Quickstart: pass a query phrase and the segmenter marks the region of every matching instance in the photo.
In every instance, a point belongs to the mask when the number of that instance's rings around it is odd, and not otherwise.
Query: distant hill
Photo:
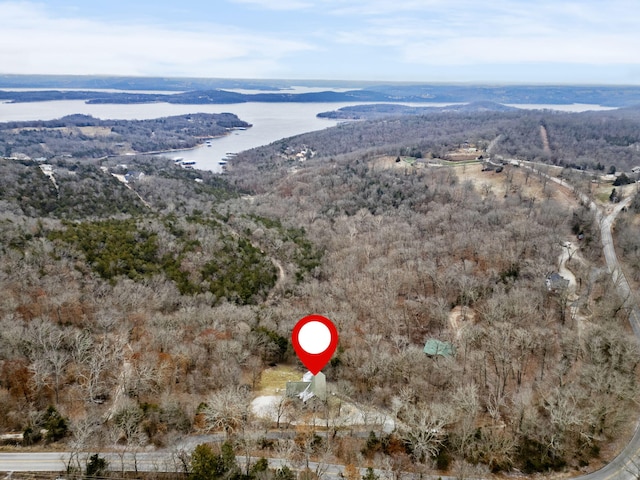
[[[352,81],[348,80],[258,79],[211,78],[191,77],[159,77],[68,75],[32,75],[0,74],[0,89],[5,88],[71,89],[103,89],[151,91],[173,91],[177,92],[216,89],[237,89],[263,91],[287,90],[296,87],[359,89],[378,84],[374,82]]]
[[[640,103],[640,86],[611,86],[529,85],[444,85],[416,84],[414,85],[387,85],[371,86],[367,89],[394,97],[408,97],[421,98],[426,102],[467,102],[490,101],[503,104],[572,104],[576,103],[593,104],[616,107],[627,106]]]
[[[424,107],[381,104],[352,106],[322,115],[340,119],[363,119],[358,121],[345,121],[334,127],[279,141],[252,151],[241,153],[234,164],[236,169],[252,164],[259,166],[260,181],[265,182],[268,176],[277,177],[272,164],[281,165],[285,176],[296,163],[281,163],[282,153],[288,150],[297,151],[307,147],[313,150],[318,158],[356,158],[369,155],[409,156],[419,158],[444,158],[452,151],[467,143],[479,143],[488,149],[491,155],[540,162],[584,170],[601,171],[615,167],[616,171],[629,171],[640,163],[640,108],[634,107],[609,110],[575,113],[546,110],[513,109],[495,104],[473,103],[472,104],[430,109]],[[277,160],[267,167],[262,163],[269,157]],[[545,148],[542,134],[543,128],[550,148]]]
[[[152,91],[188,91],[214,89],[278,90],[284,88],[288,88],[289,82],[281,80],[267,80],[204,78],[185,78],[135,77],[104,76],[52,75],[8,75],[0,75],[0,88],[28,88],[51,89],[106,89]]]
[[[44,157],[49,158],[59,155],[93,158],[136,152],[140,153],[180,149],[194,147],[208,138],[223,136],[236,128],[250,128],[250,124],[239,119],[236,115],[228,113],[214,114],[205,114],[201,113],[143,120],[103,120],[85,115],[70,115],[57,120],[43,121],[9,122],[0,124],[0,156],[8,157],[23,155],[32,158]]]
[[[45,91],[0,92],[0,100],[16,102],[27,102],[53,100],[84,100],[91,103],[141,103],[162,102],[182,104],[223,104],[253,102],[400,102],[423,103],[461,103],[492,102],[502,104],[568,104],[579,103],[618,107],[640,104],[640,86],[568,86],[481,85],[385,84],[375,85],[370,82],[275,80],[164,78],[33,76],[0,75],[0,88],[27,88],[50,89]],[[293,86],[310,86],[327,89],[320,92],[294,93],[290,91]],[[146,91],[150,93],[131,93],[109,92],[104,89]],[[257,92],[258,93],[232,92],[233,88]],[[347,88],[350,90],[337,92],[335,88]],[[177,93],[158,93],[158,91],[171,92]]]
[[[83,100],[91,104],[135,104],[165,102],[175,104],[231,104],[251,102],[274,103],[285,103],[294,102],[298,103],[321,102],[389,102],[398,100],[384,93],[365,90],[355,90],[344,92],[337,92],[329,90],[321,92],[297,93],[240,93],[217,89],[210,90],[199,90],[172,94],[148,93],[119,93],[99,91],[64,91],[53,90],[31,91],[0,91],[0,100],[19,103],[64,100]],[[420,102],[425,100],[409,96],[400,101]]]
[[[493,102],[487,101],[482,101],[465,104],[457,104],[440,107],[417,107],[395,104],[374,104],[360,105],[344,107],[335,111],[323,112],[316,115],[320,118],[361,120],[365,119],[370,120],[387,116],[410,115],[423,115],[450,112],[462,112],[466,113],[483,112],[505,112],[519,110],[516,108],[507,106]]]

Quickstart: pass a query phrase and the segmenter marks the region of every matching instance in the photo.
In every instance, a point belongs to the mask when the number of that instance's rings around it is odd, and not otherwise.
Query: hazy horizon
[[[62,77],[82,79],[98,78],[111,79],[134,79],[138,80],[147,79],[180,80],[200,80],[250,82],[277,82],[293,87],[334,88],[366,88],[366,86],[385,85],[433,85],[487,87],[511,86],[550,87],[638,87],[640,83],[592,83],[575,81],[571,82],[550,82],[516,81],[489,81],[475,80],[463,81],[393,80],[382,80],[335,78],[319,78],[251,77],[220,77],[168,75],[129,75],[107,74],[51,74],[47,73],[27,74],[21,74],[0,72],[0,84],[3,78],[32,77]],[[60,90],[82,90],[93,89],[88,87],[60,87]],[[27,89],[41,89],[41,87],[23,87]],[[0,87],[4,89],[19,88],[19,87]],[[242,89],[230,87],[228,89]],[[115,90],[110,88],[104,88],[108,90]]]

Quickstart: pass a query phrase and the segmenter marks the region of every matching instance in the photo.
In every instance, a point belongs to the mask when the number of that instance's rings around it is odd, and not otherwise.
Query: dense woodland
[[[388,103],[376,104],[362,104],[351,106],[343,107],[337,110],[319,113],[316,117],[325,118],[349,120],[370,120],[392,116],[410,115],[415,116],[451,112],[464,112],[468,113],[489,112],[498,112],[517,111],[517,108],[487,101],[448,105],[440,107],[419,106],[410,106],[399,104]]]
[[[189,148],[203,143],[204,139],[221,136],[236,128],[247,128],[251,125],[241,120],[235,114],[224,113],[220,114],[194,114],[146,120],[127,121],[119,120],[103,120],[84,115],[70,115],[57,120],[45,121],[10,122],[0,124],[0,156],[8,157],[17,156],[48,159],[57,156],[81,158],[96,158],[134,152],[140,153]]]
[[[482,473],[518,470],[528,473],[591,468],[611,456],[613,442],[629,435],[636,418],[638,347],[627,326],[627,313],[604,269],[594,214],[541,175],[509,164],[500,172],[479,172],[477,181],[465,180],[466,167],[403,166],[392,159],[404,153],[437,158],[467,142],[486,154],[545,159],[550,163],[598,161],[567,140],[574,135],[600,153],[624,151],[634,163],[638,121],[631,115],[624,118],[516,112],[405,117],[353,123],[283,141],[239,155],[225,178],[180,168],[159,158],[128,157],[127,162],[146,175],[126,185],[113,178],[121,159],[63,158],[53,165],[57,187],[35,161],[0,160],[0,213],[0,432],[24,432],[24,445],[57,443],[76,452],[113,448],[135,452],[149,446],[171,449],[177,439],[192,433],[219,433],[227,442],[221,447],[202,446],[183,460],[195,479],[205,464],[224,472],[258,476],[261,467],[231,465],[230,452],[288,458],[293,468],[310,460],[400,470]],[[303,371],[289,343],[291,330],[299,318],[313,312],[331,317],[340,332],[340,347],[325,370],[334,398],[329,402],[284,400],[277,405],[277,423],[259,418],[249,410],[264,371],[270,366],[289,365]],[[580,283],[574,295],[548,288],[544,279],[557,269],[563,243],[579,233],[582,239],[570,265]],[[353,427],[341,420],[335,401],[382,413],[395,424],[391,434],[372,416],[365,426]],[[451,342],[456,349],[453,357],[429,357],[422,352],[427,339]],[[287,148],[305,144],[318,153],[303,163],[286,157]],[[290,436],[268,441],[264,432],[276,427]],[[547,128],[552,153],[545,152],[540,126]],[[268,473],[286,479],[290,471]],[[292,425],[303,417],[310,425]]]
[[[483,111],[483,103],[470,112],[465,110],[445,112],[437,109],[428,114],[415,115],[413,108],[401,116],[380,116],[378,108],[359,107],[349,111],[367,118],[371,114],[375,120],[346,122],[332,129],[328,129],[274,142],[269,146],[241,154],[247,161],[238,164],[236,169],[243,169],[238,181],[257,190],[264,188],[266,178],[278,178],[291,167],[290,159],[284,153],[289,149],[299,149],[307,146],[320,154],[323,159],[349,154],[354,158],[370,158],[377,155],[407,155],[427,160],[447,157],[448,153],[465,145],[472,145],[478,148],[478,155],[499,160],[517,159],[534,161],[598,173],[630,171],[634,166],[640,166],[640,107],[632,107],[609,111],[574,113],[565,113],[554,111]]]

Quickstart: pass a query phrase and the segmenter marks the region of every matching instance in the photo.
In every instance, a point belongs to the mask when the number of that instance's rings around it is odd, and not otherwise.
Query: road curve
[[[612,227],[618,214],[631,203],[633,197],[628,197],[618,204],[606,215],[602,211],[592,200],[562,179],[558,179],[536,169],[534,164],[527,162],[520,162],[521,165],[539,175],[544,176],[550,180],[572,191],[584,205],[588,205],[594,213],[599,226],[604,255],[608,271],[614,284],[630,312],[629,319],[630,325],[636,338],[640,341],[640,312],[631,289],[619,264],[615,250],[612,233]],[[599,470],[592,473],[574,478],[576,480],[638,480],[640,476],[640,419],[636,424],[635,433],[625,448],[609,463]]]
[[[609,214],[604,216],[593,202],[589,203],[591,209],[596,211],[596,218],[599,222],[605,260],[613,282],[619,293],[625,300],[626,306],[630,309],[629,322],[636,338],[640,341],[640,310],[636,304],[634,296],[618,261],[615,251],[612,234],[612,227],[616,217],[631,201],[633,197],[629,197],[615,206]],[[604,467],[597,471],[578,478],[582,480],[637,480],[640,476],[640,421],[636,426],[635,433],[630,441],[617,457]]]

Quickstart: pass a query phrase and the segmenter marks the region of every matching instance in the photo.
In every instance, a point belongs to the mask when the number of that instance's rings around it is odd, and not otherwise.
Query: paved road
[[[613,208],[606,216],[591,201],[589,204],[591,209],[596,211],[596,218],[600,224],[601,236],[606,263],[609,271],[620,295],[625,299],[625,303],[630,310],[630,324],[636,337],[640,340],[640,312],[630,287],[620,267],[615,251],[611,230],[616,217],[632,200],[632,197],[628,197]],[[636,431],[630,442],[614,460],[597,472],[581,477],[581,480],[637,480],[640,476],[640,429],[636,423]]]
[[[616,288],[630,310],[629,321],[635,336],[640,342],[640,310],[629,285],[619,264],[615,250],[612,234],[612,227],[618,214],[631,203],[633,197],[629,197],[614,206],[606,215],[585,194],[578,192],[575,188],[564,181],[536,170],[535,166],[526,162],[521,162],[522,167],[529,168],[537,174],[542,175],[574,192],[582,202],[595,212],[596,220],[599,224],[603,250],[607,267]],[[636,425],[636,429],[633,437],[619,455],[603,468],[590,474],[575,478],[577,480],[640,480],[640,420]]]
[[[618,263],[614,247],[611,229],[617,215],[632,199],[628,198],[618,204],[605,216],[594,203],[561,180],[551,177],[547,178],[574,191],[596,214],[596,218],[600,225],[601,237],[607,267],[618,290],[630,309],[630,322],[635,335],[640,341],[640,313],[629,285]],[[142,452],[135,454],[100,453],[100,455],[108,460],[111,469],[115,471],[124,470],[128,471],[167,472],[181,471],[181,463],[177,453],[166,450],[158,452]],[[70,454],[64,453],[39,452],[40,453],[0,453],[0,472],[65,472]],[[630,442],[617,457],[599,471],[574,479],[576,480],[640,480],[640,430],[636,424],[636,431]],[[321,474],[323,478],[339,479],[344,467],[340,465],[309,462],[309,468]],[[269,459],[270,465],[276,468],[286,464],[282,459]],[[522,165],[541,175],[545,175],[523,161]],[[389,477],[388,472],[376,470],[377,474],[384,479]],[[445,480],[454,480],[453,477],[426,476],[420,478],[441,478]],[[88,454],[81,454],[80,462],[84,462]],[[239,465],[246,458],[238,457]],[[409,479],[410,474],[403,477]]]
[[[71,453],[65,452],[35,452],[33,453],[0,453],[0,471],[7,472],[66,472]],[[137,466],[137,470],[150,472],[157,471],[179,471],[179,459],[175,456],[168,452],[149,452],[139,453],[135,455],[130,453],[123,455],[110,452],[99,454],[101,458],[106,458],[109,463],[110,470],[118,471],[122,469],[122,464],[124,460],[125,471],[135,471]],[[89,454],[83,453],[80,457],[80,464],[85,465]]]
[[[143,452],[135,454],[129,453],[121,456],[116,453],[99,453],[104,458],[109,462],[109,470],[116,472],[120,471],[159,472],[183,472],[182,464],[176,453],[164,452]],[[69,457],[68,453],[37,452],[39,453],[0,453],[0,472],[59,472],[63,477]],[[343,480],[344,466],[336,464],[309,462],[308,468],[318,474],[320,478],[331,480]],[[438,475],[417,475],[406,473],[402,475],[403,480],[459,480],[454,477]],[[286,465],[294,470],[303,470],[308,464],[291,465],[289,461],[271,458],[269,462],[271,468],[279,468]],[[391,472],[380,469],[373,470],[383,480],[389,480],[393,478]],[[242,468],[246,461],[246,457],[237,457],[238,464]],[[80,461],[85,462],[88,454],[82,454]],[[250,457],[251,465],[259,459],[256,457]],[[360,475],[366,474],[366,468],[360,468]],[[0,475],[0,479],[12,477]]]

